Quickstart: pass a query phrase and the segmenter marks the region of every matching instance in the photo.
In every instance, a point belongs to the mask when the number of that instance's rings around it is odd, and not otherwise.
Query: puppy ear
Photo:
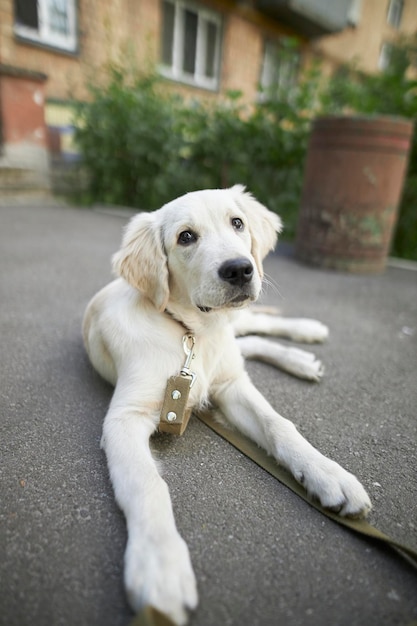
[[[112,263],[114,272],[125,279],[128,283],[140,291],[150,299],[160,311],[165,309],[169,296],[167,259],[163,249],[160,233],[153,213],[142,213],[132,218],[126,227],[123,238],[121,248],[112,258]]]
[[[251,253],[255,260],[259,274],[263,276],[262,262],[266,255],[275,247],[277,240],[277,234],[282,231],[283,225],[281,220],[278,215],[268,210],[265,206],[260,203],[249,193],[245,191],[245,187],[241,185],[236,185],[230,189],[236,194],[235,199],[240,208],[243,210],[247,218],[252,240],[252,248]]]

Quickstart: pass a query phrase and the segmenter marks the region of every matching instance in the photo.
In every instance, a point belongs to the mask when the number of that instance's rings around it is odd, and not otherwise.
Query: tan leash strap
[[[400,553],[410,563],[417,568],[417,551],[389,537],[363,519],[353,519],[340,516],[325,509],[317,502],[310,499],[305,489],[283,468],[278,465],[274,458],[270,456],[253,442],[237,431],[229,429],[215,420],[210,411],[200,411],[195,413],[199,419],[219,435],[273,476],[322,513],[336,522],[360,534],[376,540],[390,546]]]
[[[129,626],[175,626],[174,622],[171,621],[169,617],[150,606],[146,606],[141,612],[136,615],[130,623]]]

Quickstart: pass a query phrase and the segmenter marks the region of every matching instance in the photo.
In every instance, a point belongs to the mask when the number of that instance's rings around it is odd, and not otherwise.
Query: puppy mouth
[[[237,296],[230,301],[230,304],[235,305],[237,305],[245,301],[250,300],[252,299],[250,295],[248,294],[242,294],[238,296]]]
[[[249,301],[253,301],[255,299],[251,295],[247,294],[240,294],[223,305],[216,307],[208,307],[201,305],[197,305],[198,309],[202,312],[207,313],[211,311],[215,308],[217,309],[234,307],[238,307],[242,304]]]

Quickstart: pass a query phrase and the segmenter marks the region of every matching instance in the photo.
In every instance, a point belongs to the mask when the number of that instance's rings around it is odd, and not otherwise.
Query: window
[[[404,3],[403,0],[390,0],[388,10],[387,19],[387,23],[394,28],[399,29],[401,22]]]
[[[216,89],[219,81],[219,73],[221,38],[221,18],[219,14],[182,0],[164,0],[162,4],[163,12],[163,23],[161,48],[162,64],[161,71],[167,77],[180,81],[210,89]]]
[[[296,84],[300,59],[299,53],[295,43],[290,40],[283,40],[279,42],[268,41],[265,43],[264,56],[261,74],[260,86],[267,96],[275,94],[280,91],[284,90],[289,91]]]
[[[76,0],[14,0],[15,16],[15,20],[14,29],[16,34],[26,39],[39,43],[48,45],[68,51],[75,52],[77,44],[76,29],[76,13],[75,4]]]
[[[349,25],[353,27],[358,26],[361,18],[362,4],[362,0],[351,0],[350,7],[348,8],[347,19]]]
[[[378,69],[382,71],[386,71],[390,66],[392,61],[393,49],[392,45],[388,43],[383,43],[381,47],[378,63]]]

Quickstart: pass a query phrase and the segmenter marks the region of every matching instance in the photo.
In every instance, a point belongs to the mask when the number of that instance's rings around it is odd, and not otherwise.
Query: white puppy
[[[159,474],[149,447],[149,438],[158,427],[167,380],[184,366],[183,336],[189,334],[193,337],[195,356],[188,364],[195,375],[187,406],[197,408],[210,403],[220,411],[227,422],[255,441],[291,472],[322,505],[347,516],[365,516],[372,506],[364,489],[355,477],[321,454],[300,435],[293,424],[279,415],[252,384],[245,370],[243,357],[258,357],[306,378],[319,379],[322,367],[307,352],[285,348],[259,337],[234,338],[236,334],[255,333],[281,335],[310,342],[323,340],[327,335],[326,326],[311,320],[286,320],[263,313],[257,314],[240,310],[256,300],[261,290],[263,257],[274,247],[281,224],[280,219],[259,203],[239,185],[225,190],[208,190],[190,193],[169,203],[156,212],[139,214],[132,219],[126,229],[121,248],[113,257],[114,270],[121,276],[97,294],[87,308],[83,327],[86,349],[96,370],[116,388],[104,423],[102,440],[117,501],[126,516],[128,539],[125,557],[125,584],[129,600],[134,610],[150,605],[165,613],[178,625],[187,621],[187,609],[195,609],[197,602],[196,584],[187,546],[177,531],[167,486]]]

